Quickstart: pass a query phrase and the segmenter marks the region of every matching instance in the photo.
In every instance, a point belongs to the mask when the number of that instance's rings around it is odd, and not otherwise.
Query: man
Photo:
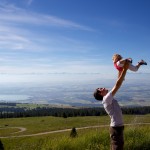
[[[117,100],[114,99],[114,97],[116,93],[121,86],[124,80],[127,70],[129,66],[129,62],[127,59],[123,68],[123,70],[120,76],[117,80],[116,83],[109,93],[108,90],[104,88],[97,88],[94,93],[94,96],[96,100],[102,101],[102,103],[104,107],[105,110],[110,117],[111,121],[110,126],[110,130],[111,146],[111,150],[123,150],[124,140],[123,133],[124,127],[122,113],[121,109],[117,101]]]

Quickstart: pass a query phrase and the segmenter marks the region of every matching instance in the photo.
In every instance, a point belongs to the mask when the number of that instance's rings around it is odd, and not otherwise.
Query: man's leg
[[[123,134],[124,127],[123,126],[121,127],[110,127],[110,132],[111,146],[110,145],[111,148],[109,149],[114,150],[123,150],[124,143],[124,139]]]

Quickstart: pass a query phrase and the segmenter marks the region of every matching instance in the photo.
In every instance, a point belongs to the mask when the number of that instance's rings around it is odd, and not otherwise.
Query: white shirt
[[[105,110],[109,116],[110,116],[111,120],[110,126],[114,127],[119,126],[123,126],[123,122],[122,111],[117,101],[117,100],[114,99],[112,95],[112,91],[111,91],[107,93],[108,94],[104,96],[103,99],[102,103],[104,107]]]

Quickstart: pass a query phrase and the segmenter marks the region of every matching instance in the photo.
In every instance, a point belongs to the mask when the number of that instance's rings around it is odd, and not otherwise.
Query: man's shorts
[[[117,127],[110,127],[110,131],[111,145],[111,150],[123,150],[124,142],[124,138],[123,134],[124,126],[121,126]]]

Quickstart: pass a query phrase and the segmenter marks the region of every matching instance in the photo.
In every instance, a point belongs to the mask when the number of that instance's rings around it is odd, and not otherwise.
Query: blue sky
[[[124,58],[129,57],[133,57],[133,64],[136,64],[140,59],[144,59],[149,64],[150,56],[150,0],[69,0],[0,0],[0,82],[28,82],[32,81],[37,82],[45,82],[70,79],[78,78],[96,80],[96,78],[111,79],[117,77],[117,71],[114,69],[112,61],[112,56],[115,52],[121,54]],[[142,73],[143,77],[148,79],[150,73],[150,69],[149,66],[142,66],[139,71],[132,76],[134,78],[140,78]]]

